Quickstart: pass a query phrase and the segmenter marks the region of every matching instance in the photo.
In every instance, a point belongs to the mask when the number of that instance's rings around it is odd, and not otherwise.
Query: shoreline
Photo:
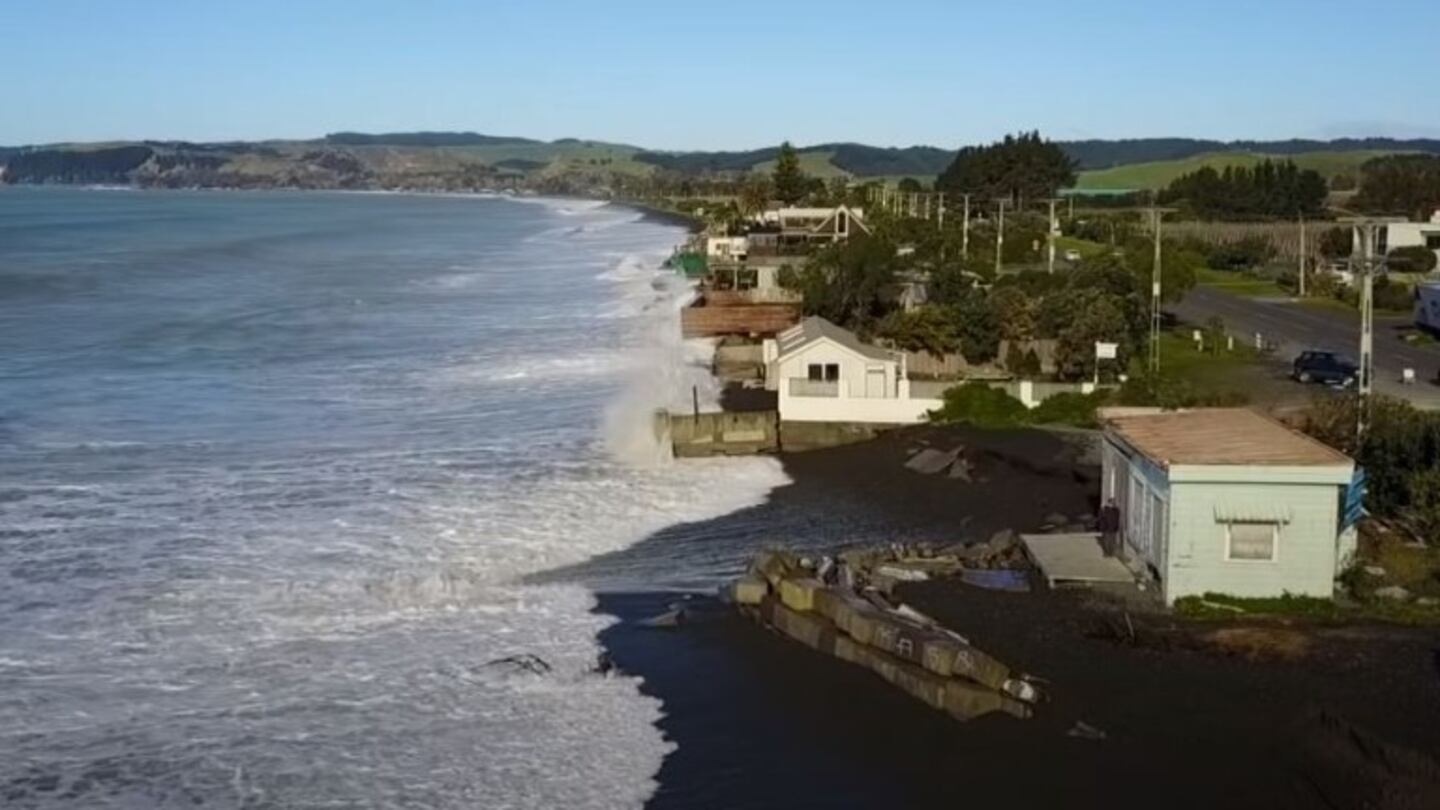
[[[780,457],[791,484],[775,488],[767,502],[717,519],[665,529],[631,547],[557,574],[584,582],[597,594],[595,612],[614,619],[598,638],[615,664],[662,704],[661,732],[676,746],[655,777],[659,787],[647,806],[664,810],[739,807],[950,807],[974,799],[1027,808],[1104,802],[1107,807],[1150,807],[1161,789],[1188,786],[1175,806],[1410,808],[1440,799],[1440,730],[1414,718],[1440,716],[1440,673],[1434,639],[1419,630],[1356,627],[1316,630],[1308,657],[1294,660],[1115,642],[1095,635],[1095,628],[1120,613],[1101,593],[1089,590],[1000,594],[946,580],[904,585],[901,596],[1011,665],[1045,678],[1053,695],[1028,722],[995,715],[962,724],[922,705],[864,670],[816,653],[752,624],[707,597],[713,580],[736,572],[751,552],[772,544],[814,549],[884,541],[983,539],[999,528],[1032,529],[1051,510],[1073,515],[1092,506],[1097,477],[1060,437],[1031,431],[976,432],[957,427],[904,429],[861,444]],[[920,441],[963,443],[978,468],[974,484],[901,470],[906,448]],[[688,597],[701,618],[675,629],[651,629],[640,623]],[[653,591],[618,590],[618,570],[632,574],[648,563],[653,569]],[[1136,626],[1158,632],[1176,623],[1170,615],[1135,615]],[[687,583],[673,576],[681,561],[712,576]],[[1069,735],[1079,721],[1106,732],[1104,741]],[[1394,803],[1393,783],[1419,804]]]

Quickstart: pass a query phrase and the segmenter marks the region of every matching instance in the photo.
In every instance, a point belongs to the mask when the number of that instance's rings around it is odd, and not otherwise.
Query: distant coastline
[[[690,214],[657,206],[650,203],[627,200],[609,200],[610,204],[621,207],[633,209],[641,213],[643,220],[659,224],[674,225],[684,227],[691,233],[697,233],[703,229],[704,225],[702,220]]]

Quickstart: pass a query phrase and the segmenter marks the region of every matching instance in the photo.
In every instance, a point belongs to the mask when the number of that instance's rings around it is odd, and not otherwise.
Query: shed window
[[[1227,524],[1227,541],[1226,560],[1263,561],[1272,561],[1276,559],[1279,524],[1272,522],[1236,522]]]
[[[839,380],[839,364],[831,363],[829,364],[809,364],[807,370],[807,376],[810,381],[822,382],[834,382]]]

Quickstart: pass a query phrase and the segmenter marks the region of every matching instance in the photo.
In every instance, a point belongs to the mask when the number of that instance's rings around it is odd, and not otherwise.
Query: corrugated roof
[[[795,326],[777,335],[779,357],[783,357],[808,345],[819,338],[828,338],[854,352],[868,358],[893,362],[896,358],[894,353],[862,342],[855,334],[838,326],[819,316],[809,316]]]
[[[1349,464],[1351,460],[1342,453],[1252,410],[1243,408],[1216,408],[1143,413],[1125,412],[1102,414],[1106,426],[1141,453],[1166,468],[1175,465],[1257,466],[1325,466]]]

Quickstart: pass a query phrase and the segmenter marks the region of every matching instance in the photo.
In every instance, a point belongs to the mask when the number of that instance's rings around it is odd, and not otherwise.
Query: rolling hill
[[[1328,179],[1342,173],[1357,174],[1361,166],[1370,159],[1395,152],[1372,150],[1350,151],[1316,151],[1293,154],[1262,153],[1239,151],[1209,152],[1177,159],[1129,164],[1111,168],[1080,171],[1076,187],[1080,189],[1103,190],[1131,189],[1136,190],[1163,188],[1179,176],[1207,167],[1221,170],[1227,166],[1253,166],[1265,159],[1291,159],[1302,169],[1313,169]]]
[[[204,143],[169,141],[0,147],[0,179],[7,183],[104,183],[167,186],[472,189],[516,185],[554,189],[554,184],[579,177],[591,188],[658,172],[728,176],[772,170],[778,146],[741,151],[671,152],[649,150],[633,145],[567,138],[551,141],[467,132],[401,132],[376,134],[338,131],[314,140]],[[1252,165],[1265,157],[1290,158],[1329,177],[1354,170],[1372,157],[1400,152],[1440,152],[1440,140],[1352,139],[1326,142],[1304,140],[1223,142],[1178,138],[1057,142],[1080,167],[1079,189],[1144,189],[1161,187],[1182,174],[1205,166]],[[929,182],[950,163],[954,151],[931,146],[879,147],[849,142],[836,142],[799,147],[803,170],[822,179],[844,177],[894,182],[905,176]]]

